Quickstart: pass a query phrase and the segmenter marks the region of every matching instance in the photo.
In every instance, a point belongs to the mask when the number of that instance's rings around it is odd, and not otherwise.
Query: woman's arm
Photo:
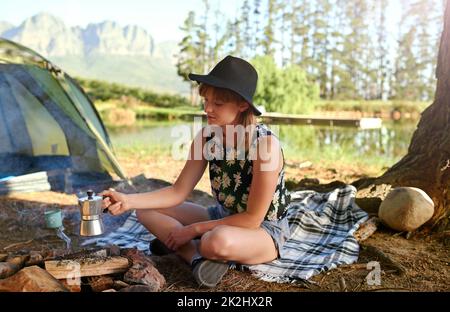
[[[123,194],[117,195],[117,192],[111,191],[105,191],[100,194],[111,198],[106,200],[105,206],[108,207],[110,203],[114,204],[113,210],[117,209],[117,215],[127,210],[134,209],[146,209],[167,208],[179,205],[187,198],[201,178],[207,165],[207,162],[200,151],[203,151],[203,145],[205,141],[202,134],[203,128],[191,143],[188,160],[187,160],[183,169],[174,184],[170,186],[154,191],[144,193],[128,194]]]
[[[202,152],[205,141],[202,128],[192,142],[190,147],[189,156],[180,174],[175,182],[172,186],[166,187],[152,192],[137,194],[131,194],[129,198],[132,209],[142,209],[167,208],[182,204],[193,190],[205,171],[207,164]],[[199,147],[201,152],[199,154]]]
[[[227,225],[254,229],[260,226],[270,206],[277,185],[279,172],[281,171],[283,164],[283,159],[279,142],[277,138],[272,136],[265,136],[258,140],[257,156],[253,163],[253,176],[246,211],[226,217],[222,219],[196,223],[191,225],[193,233],[200,235],[210,230],[219,225]]]

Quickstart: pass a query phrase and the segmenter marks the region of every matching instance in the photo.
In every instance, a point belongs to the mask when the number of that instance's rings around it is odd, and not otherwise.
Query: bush
[[[92,101],[105,101],[119,99],[124,96],[133,97],[143,102],[152,104],[159,107],[172,107],[187,106],[191,104],[188,99],[180,95],[160,94],[139,88],[134,88],[128,87],[114,83],[110,83],[102,81],[81,79],[82,78],[77,78],[77,80],[80,85],[86,92]]]
[[[118,126],[128,126],[133,125],[136,121],[136,114],[134,111],[128,110],[121,108],[113,108],[106,111],[104,113],[105,117],[104,119],[106,123],[111,125]]]

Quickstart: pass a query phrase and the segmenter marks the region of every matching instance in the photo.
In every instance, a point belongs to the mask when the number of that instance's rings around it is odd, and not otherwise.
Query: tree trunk
[[[438,229],[445,229],[449,225],[450,209],[450,195],[449,191],[450,183],[450,0],[447,0],[444,18],[444,26],[441,38],[436,72],[437,84],[434,102],[423,112],[417,128],[413,135],[407,154],[397,163],[389,169],[381,176],[373,180],[368,180],[357,188],[367,187],[367,184],[390,184],[394,187],[399,186],[409,186],[421,188],[431,197],[435,205],[435,212],[431,220],[426,225],[427,229],[439,225]]]

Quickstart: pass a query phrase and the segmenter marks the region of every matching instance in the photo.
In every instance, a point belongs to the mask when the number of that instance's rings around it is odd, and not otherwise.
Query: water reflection
[[[322,127],[300,126],[280,126],[280,139],[291,148],[304,150],[332,148],[349,152],[361,156],[367,155],[393,158],[401,156],[406,152],[412,135],[414,130],[414,125],[405,125],[401,126],[392,125],[388,125],[378,129],[369,129],[363,130],[355,128]]]
[[[416,126],[417,122],[399,123],[385,122],[380,129],[364,129],[345,127],[336,127],[301,125],[269,125],[279,137],[282,142],[285,151],[288,157],[339,159],[343,157],[356,157],[360,160],[381,158],[388,162],[394,162],[406,154],[411,138]],[[109,129],[109,131],[113,145],[117,148],[135,147],[145,149],[154,149],[169,148],[178,138],[171,135],[173,128],[181,125],[188,126],[191,130],[190,138],[193,138],[193,123],[161,123],[153,122],[149,124],[141,124],[134,127]]]

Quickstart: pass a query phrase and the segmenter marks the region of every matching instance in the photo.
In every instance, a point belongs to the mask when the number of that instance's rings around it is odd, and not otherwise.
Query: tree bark
[[[437,84],[434,102],[422,112],[418,126],[412,137],[407,154],[381,176],[358,186],[358,188],[365,187],[369,184],[389,184],[393,186],[406,186],[417,187],[425,191],[432,199],[435,205],[435,211],[431,220],[426,224],[424,228],[433,228],[444,229],[449,225],[450,209],[450,195],[449,191],[450,181],[450,0],[447,0],[444,18],[444,27],[441,37],[436,72]]]

